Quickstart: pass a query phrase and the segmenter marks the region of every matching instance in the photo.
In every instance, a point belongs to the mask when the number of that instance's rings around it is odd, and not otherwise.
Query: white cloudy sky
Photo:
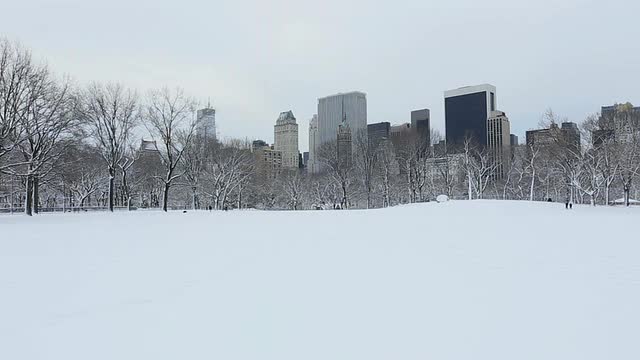
[[[510,116],[513,132],[523,137],[525,131],[538,125],[542,113],[548,107],[576,122],[597,111],[601,105],[624,101],[640,103],[640,26],[637,22],[640,6],[637,0],[483,0],[407,0],[385,1],[346,0],[300,1],[274,0],[195,1],[135,0],[0,0],[0,35],[21,41],[59,72],[70,74],[80,83],[91,81],[118,81],[142,91],[157,86],[180,86],[204,103],[210,96],[218,110],[217,122],[222,136],[273,139],[273,125],[280,111],[293,110],[301,126],[301,149],[307,149],[307,120],[315,113],[318,97],[351,90],[367,92],[369,123],[384,121],[399,123],[408,121],[411,109],[430,107],[434,125],[444,133],[443,90],[486,82],[498,87],[498,106]]]

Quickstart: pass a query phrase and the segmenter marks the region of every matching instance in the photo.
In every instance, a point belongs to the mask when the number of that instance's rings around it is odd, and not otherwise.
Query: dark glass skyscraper
[[[460,148],[464,143],[466,137],[470,138],[475,143],[481,146],[487,146],[487,120],[492,111],[496,111],[496,88],[488,84],[465,87],[445,92],[445,120],[447,145],[448,149]]]

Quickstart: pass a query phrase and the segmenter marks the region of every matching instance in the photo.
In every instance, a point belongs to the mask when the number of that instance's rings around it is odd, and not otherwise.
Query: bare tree
[[[298,210],[302,202],[305,192],[304,190],[305,186],[304,180],[302,176],[298,170],[290,170],[282,173],[279,180],[281,186],[281,190],[284,196],[285,196],[285,200],[291,210]]]
[[[130,143],[132,131],[136,125],[139,115],[137,95],[133,91],[129,90],[118,84],[104,84],[93,83],[82,93],[82,105],[79,112],[82,121],[89,126],[91,136],[98,147],[103,159],[106,164],[109,182],[108,191],[108,202],[109,212],[114,210],[114,186],[117,168],[129,167],[132,157],[126,157]]]
[[[46,66],[40,66],[32,75],[27,85],[27,99],[26,111],[19,116],[18,125],[24,140],[19,143],[18,147],[22,156],[22,162],[10,165],[13,171],[26,179],[26,189],[25,213],[30,216],[34,212],[38,213],[40,179],[50,168],[46,167],[63,153],[64,147],[60,146],[62,140],[71,135],[76,122],[74,116],[75,109],[77,102],[72,93],[71,86],[67,80],[58,81],[50,74]]]
[[[366,208],[369,209],[372,205],[372,194],[374,187],[374,182],[379,160],[378,158],[379,152],[375,146],[367,137],[364,131],[356,132],[355,141],[355,157],[355,166],[363,187],[366,194]]]
[[[129,180],[129,174],[130,170],[136,162],[140,157],[140,154],[131,144],[122,158],[118,163],[118,166],[120,170],[123,193],[128,211],[132,209],[131,204],[132,197],[131,188]]]
[[[524,172],[529,172],[530,174],[529,199],[529,201],[533,201],[534,197],[535,183],[537,175],[537,168],[538,164],[537,161],[540,151],[539,149],[532,144],[528,145],[528,160]]]
[[[36,98],[31,93],[32,88],[30,85],[42,70],[33,64],[30,52],[26,50],[16,43],[12,43],[5,39],[0,38],[0,171],[8,169],[8,165],[2,163],[2,158],[14,149],[23,139],[21,135],[20,119],[27,117],[27,113],[32,106]]]
[[[221,146],[217,147],[203,169],[203,176],[206,182],[205,193],[211,197],[214,209],[218,210],[225,207],[229,198],[235,191],[238,207],[242,206],[242,198],[244,189],[254,170],[254,160],[245,143],[240,141],[235,140]]]
[[[81,209],[85,206],[87,199],[94,194],[104,190],[104,173],[100,171],[101,165],[101,156],[99,150],[91,146],[79,144],[69,148],[64,155],[64,167],[61,176],[65,188],[69,190],[73,196],[73,200],[70,205],[74,204]]]
[[[393,144],[388,140],[384,140],[379,146],[377,150],[378,154],[379,172],[380,172],[382,199],[382,206],[385,207],[391,206],[391,193],[393,184],[393,180],[399,171],[399,167],[393,147]]]
[[[183,175],[185,171],[178,171],[178,167],[181,163],[185,152],[195,132],[197,121],[194,115],[196,101],[192,98],[185,95],[182,89],[171,90],[166,88],[149,92],[148,103],[144,113],[146,126],[152,137],[160,142],[160,156],[165,169],[165,175],[159,178],[163,184],[162,210],[166,212],[168,208],[169,191],[175,180]]]
[[[205,137],[195,136],[190,141],[183,132],[180,137],[179,141],[185,144],[182,145],[186,150],[184,154],[184,166],[185,172],[184,176],[191,191],[191,206],[194,211],[201,207],[199,193],[201,182],[207,162],[211,160],[210,157],[214,148],[215,144],[208,144]]]
[[[330,177],[340,190],[340,208],[344,209],[348,209],[351,199],[350,197],[353,180],[353,166],[351,160],[339,154],[338,149],[337,142],[333,141],[321,145],[319,151],[319,160],[325,165]]]

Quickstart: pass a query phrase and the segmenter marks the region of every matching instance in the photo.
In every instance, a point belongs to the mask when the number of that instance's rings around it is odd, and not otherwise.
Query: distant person
[[[569,209],[569,200],[566,200],[565,203],[565,209]]]
[[[569,204],[569,209],[572,209],[572,205],[574,204],[570,203]]]
[[[228,211],[228,207],[226,204],[224,207],[224,211]]]
[[[548,198],[547,202],[552,202],[552,199],[550,198]]]
[[[210,211],[212,211],[212,207],[210,204],[208,207],[209,212]]]

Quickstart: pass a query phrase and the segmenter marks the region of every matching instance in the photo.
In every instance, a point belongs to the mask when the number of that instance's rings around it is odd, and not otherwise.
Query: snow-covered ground
[[[577,207],[567,212],[562,204],[517,202],[475,201],[421,204],[381,210],[361,211],[162,213],[150,212],[20,216],[0,216],[0,359],[62,359],[66,360],[129,359],[292,359],[466,359],[546,359],[640,359],[640,209]]]

